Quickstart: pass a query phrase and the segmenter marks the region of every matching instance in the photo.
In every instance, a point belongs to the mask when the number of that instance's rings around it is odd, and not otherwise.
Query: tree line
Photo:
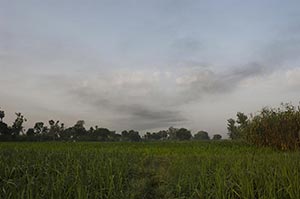
[[[191,131],[185,128],[177,128],[171,127],[166,130],[161,130],[157,132],[148,132],[142,136],[141,136],[139,132],[134,130],[125,130],[120,133],[117,133],[106,128],[95,126],[88,129],[85,128],[85,122],[82,120],[77,121],[73,126],[67,127],[59,121],[49,120],[47,125],[43,122],[36,122],[32,128],[25,129],[23,124],[27,121],[23,114],[15,112],[16,118],[11,126],[10,126],[4,122],[5,112],[0,109],[0,141],[100,141],[104,142],[127,141],[131,142],[148,141],[177,140],[177,141],[192,140],[219,140],[223,137],[219,134],[215,134],[211,139],[207,131],[200,131],[193,135],[192,135]]]

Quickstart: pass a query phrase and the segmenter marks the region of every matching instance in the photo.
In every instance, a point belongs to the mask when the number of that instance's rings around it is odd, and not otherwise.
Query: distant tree
[[[26,133],[27,136],[32,137],[36,135],[36,133],[34,129],[35,128],[29,128]]]
[[[0,124],[0,135],[5,135],[6,136],[11,135],[11,130],[6,123],[5,123],[1,121]]]
[[[238,129],[236,125],[236,121],[233,119],[231,118],[227,120],[228,123],[227,124],[228,134],[231,140],[232,139],[237,139],[239,138],[239,134]]]
[[[201,131],[197,132],[194,136],[194,139],[199,140],[210,140],[210,138],[207,132],[205,131]]]
[[[91,134],[95,131],[94,127],[90,127],[89,131],[88,129],[88,134],[91,135],[93,135]]]
[[[49,123],[50,127],[48,133],[51,138],[52,136],[52,139],[56,139],[59,138],[62,131],[61,132],[61,128],[59,124],[59,121],[50,120]]]
[[[5,112],[0,109],[0,122],[3,122],[3,118],[5,117]]]
[[[54,125],[55,123],[55,121],[53,120],[49,120],[49,123],[50,127]],[[59,122],[59,121],[58,120],[58,122]]]
[[[127,130],[123,131],[122,130],[121,137],[122,135],[122,140],[126,141],[130,141],[135,142],[141,141],[141,138],[138,131],[133,131],[135,130],[125,131]]]
[[[213,134],[213,140],[221,140],[222,138],[223,137],[219,134],[215,134],[214,136]]]
[[[144,139],[147,140],[154,140],[152,141],[157,140],[162,140],[166,139],[168,135],[167,131],[163,130],[162,130],[158,132],[154,132],[152,133],[148,132],[144,135]]]
[[[243,113],[242,112],[238,112],[237,114],[237,118],[236,122],[239,124],[240,128],[245,128],[247,125],[248,121],[248,117]]]
[[[111,133],[109,130],[110,129],[104,128],[99,128],[95,129],[93,133],[92,132],[91,137],[94,139],[92,140],[103,141],[109,141],[109,140]]]
[[[244,113],[238,112],[236,116],[237,116],[237,120],[232,119],[227,120],[228,124],[227,123],[228,134],[231,139],[241,139],[245,138],[245,130],[247,126],[249,121],[247,116]]]
[[[0,135],[10,135],[11,133],[10,129],[9,129],[7,124],[3,122],[3,117],[4,119],[5,115],[4,111],[0,110]]]
[[[33,129],[34,129],[35,134],[40,135],[46,133],[46,130],[43,122],[36,122]]]
[[[109,133],[106,141],[120,141],[121,139],[121,135],[116,133],[116,131],[109,131]]]
[[[50,130],[48,126],[44,126],[42,131],[42,135],[48,135]]]
[[[173,127],[171,127],[167,130],[168,138],[168,139],[172,140],[176,140],[177,138],[176,131],[177,133],[178,129]]]
[[[122,136],[121,135],[116,133],[117,132],[114,132],[113,139],[113,141],[121,141],[122,140]]]
[[[158,132],[157,133],[160,138],[160,140],[164,140],[167,139],[168,135],[168,132],[165,130],[161,130]]]
[[[67,128],[61,133],[60,138],[62,140],[68,141],[69,140],[76,140],[75,132],[73,127],[68,127],[70,128]]]
[[[14,122],[12,126],[12,134],[15,135],[20,135],[18,134],[23,133],[24,127],[23,128],[23,123],[27,121],[21,113],[15,113],[17,117]]]
[[[152,140],[152,133],[148,132],[146,132],[146,133],[143,137],[144,140]]]
[[[147,140],[160,140],[160,138],[159,134],[158,134],[155,132],[152,133],[148,132],[144,135],[144,139]]]
[[[64,123],[61,123],[60,127],[60,131],[63,132],[65,128],[65,127]]]
[[[179,140],[190,140],[192,136],[192,135],[190,131],[184,128],[181,128],[177,130],[176,133],[176,139]]]
[[[168,136],[168,139],[173,140],[188,140],[192,138],[192,135],[190,131],[184,128],[180,128],[180,129],[172,127],[170,127],[167,132]]]
[[[59,128],[62,132],[60,136],[62,140],[82,140],[87,139],[88,133],[85,128],[84,126],[85,124],[84,120],[80,120],[76,122],[76,124],[72,127],[70,127],[64,130],[64,125],[61,125]]]
[[[76,137],[83,136],[87,135],[87,132],[84,126],[85,125],[85,121],[84,120],[80,120],[78,121],[77,121],[75,125],[73,127],[75,131],[75,135],[78,136]]]
[[[129,131],[125,130],[121,132],[122,140],[127,140],[125,138],[129,137],[128,136],[128,132]]]
[[[85,129],[84,124],[85,126],[85,121],[83,120],[78,120],[74,126],[74,128],[81,129]]]
[[[141,138],[138,131],[130,130],[129,132],[129,136],[130,140],[136,142],[141,141]]]

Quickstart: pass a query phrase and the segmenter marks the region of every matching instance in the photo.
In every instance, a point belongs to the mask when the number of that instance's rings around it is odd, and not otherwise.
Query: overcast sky
[[[194,132],[198,130],[207,130],[210,134],[219,133],[226,136],[226,120],[231,117],[235,117],[236,112],[254,113],[265,106],[277,106],[282,102],[291,102],[297,105],[300,99],[300,0],[253,0],[245,1],[235,0],[108,0],[42,0],[0,0],[0,107],[6,111],[6,122],[11,123],[15,117],[13,112],[22,112],[28,120],[27,127],[38,121],[59,120],[70,126],[80,119],[86,120],[86,126],[97,125],[119,131],[123,129],[134,129],[143,132],[148,130],[165,129],[171,126],[188,128]]]

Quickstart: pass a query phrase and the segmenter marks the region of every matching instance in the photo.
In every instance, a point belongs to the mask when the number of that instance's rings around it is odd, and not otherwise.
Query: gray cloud
[[[166,127],[177,125],[178,125],[186,121],[187,119],[183,117],[180,111],[176,110],[171,110],[160,108],[147,107],[146,105],[137,104],[133,104],[131,105],[127,105],[116,107],[115,107],[117,115],[119,113],[123,114],[126,113],[129,117],[118,119],[117,123],[118,122],[123,123],[125,127],[126,126],[131,126],[138,129],[143,130],[155,128]]]
[[[180,76],[182,77],[177,78],[177,84],[182,88],[180,94],[181,99],[183,104],[184,103],[192,101],[196,101],[208,95],[222,94],[229,93],[235,90],[243,80],[257,76],[265,74],[267,70],[266,71],[265,67],[257,63],[249,63],[242,67],[237,68],[233,68],[228,71],[218,73],[208,69],[192,70],[186,75]]]
[[[99,76],[98,75],[93,78],[88,79],[82,78],[78,78],[71,87],[67,87],[60,83],[65,80],[65,85],[70,85],[69,82],[75,80],[67,80],[63,78],[59,80],[61,88],[64,89],[67,94],[78,101],[84,106],[88,106],[96,112],[102,113],[98,117],[110,117],[118,128],[132,128],[140,130],[159,127],[168,127],[186,121],[186,119],[176,107],[168,105],[163,101],[170,100],[170,96],[164,96],[162,91],[158,91],[157,86],[160,82],[153,81],[155,74],[153,74],[148,77],[147,73],[138,73],[130,77],[129,73],[124,72],[124,77],[119,76],[119,74],[107,74]]]
[[[127,105],[116,107],[116,111],[131,113],[133,118],[135,119],[144,120],[149,120],[165,122],[169,123],[185,121],[184,120],[182,116],[181,117],[179,111],[167,110],[159,109],[161,110],[155,110],[155,108],[151,108],[137,104],[133,104],[131,105]]]
[[[227,82],[227,79],[231,79],[232,81],[236,81],[243,80],[243,79],[258,75],[263,74],[266,72],[267,72],[266,67],[261,64],[260,64],[256,62],[252,62],[245,65],[243,67],[231,69],[233,70],[229,72],[230,73],[224,76],[227,76],[226,80]]]
[[[239,84],[243,80],[263,73],[263,67],[257,64],[248,64],[247,66],[222,73],[213,72],[212,70],[200,68],[188,70],[178,74],[172,73],[170,78],[163,72],[152,72],[148,71],[136,72],[128,72],[110,73],[81,76],[62,76],[40,77],[39,83],[50,90],[57,89],[70,100],[77,103],[82,106],[87,106],[94,111],[91,116],[102,118],[111,118],[107,120],[117,123],[114,125],[131,128],[142,129],[165,127],[182,124],[189,120],[182,113],[182,107],[187,103],[198,101],[209,95],[218,95],[231,92],[235,90]],[[97,111],[101,114],[99,116],[95,115]]]

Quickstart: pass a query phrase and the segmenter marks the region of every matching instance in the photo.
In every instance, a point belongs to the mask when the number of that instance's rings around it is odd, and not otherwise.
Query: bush
[[[282,150],[295,149],[300,147],[300,106],[296,107],[290,104],[281,104],[281,108],[263,108],[258,115],[252,116],[249,120],[246,128],[245,129],[246,138],[249,142],[254,144],[258,146],[269,146],[277,148]]]

